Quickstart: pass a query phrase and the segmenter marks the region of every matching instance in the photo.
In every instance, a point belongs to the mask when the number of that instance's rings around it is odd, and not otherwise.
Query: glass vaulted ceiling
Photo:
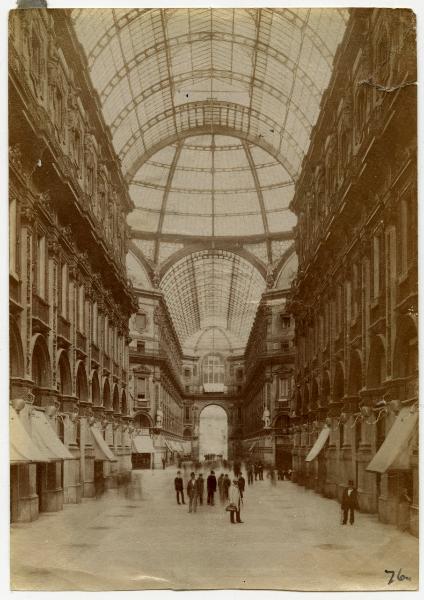
[[[231,343],[232,347],[244,342],[252,324],[258,299],[263,290],[266,264],[276,265],[291,243],[294,218],[287,209],[318,112],[322,95],[329,81],[335,52],[343,36],[348,18],[348,9],[153,9],[75,9],[71,12],[76,33],[86,53],[90,74],[136,207],[129,218],[135,245],[155,270],[172,264],[160,282],[179,335],[191,345],[208,327],[216,327]],[[175,262],[173,255],[200,238],[209,251]],[[221,257],[215,248],[235,244],[253,258],[249,267],[235,252]],[[251,264],[262,265],[261,273]]]

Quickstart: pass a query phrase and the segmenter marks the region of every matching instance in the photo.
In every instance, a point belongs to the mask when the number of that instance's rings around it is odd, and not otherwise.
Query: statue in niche
[[[271,423],[270,416],[270,412],[267,406],[265,406],[263,413],[262,420],[264,423],[264,428],[266,429],[270,428]]]
[[[156,288],[158,288],[160,283],[160,274],[159,269],[156,268],[153,272],[152,279],[153,286]]]
[[[162,428],[163,424],[163,412],[160,406],[159,406],[156,413],[156,427],[158,428]]]

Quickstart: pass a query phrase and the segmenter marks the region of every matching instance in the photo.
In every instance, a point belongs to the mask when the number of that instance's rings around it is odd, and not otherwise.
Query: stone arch
[[[325,370],[323,374],[322,383],[321,397],[321,401],[320,403],[322,407],[324,407],[328,406],[330,400],[331,390],[330,375],[328,370]]]
[[[279,260],[275,269],[276,276],[275,277],[275,289],[286,289],[290,288],[293,278],[297,272],[298,266],[298,260],[293,243],[284,253]]]
[[[336,364],[333,385],[333,398],[335,402],[341,402],[343,398],[345,393],[344,376],[344,364],[339,360]]]
[[[302,407],[302,414],[305,415],[308,413],[309,409],[310,394],[309,393],[309,384],[305,383],[303,392]]]
[[[264,279],[266,278],[266,267],[264,263],[247,249],[238,247],[233,244],[216,241],[217,240],[212,237],[210,241],[204,240],[187,245],[183,248],[177,251],[170,256],[161,264],[160,271],[160,275],[161,279],[170,268],[176,263],[183,258],[197,252],[209,249],[220,250],[224,250],[230,252],[243,258],[250,263],[260,272]]]
[[[102,392],[103,400],[103,406],[105,410],[112,410],[112,403],[110,387],[109,381],[107,377],[105,377],[103,381],[103,394]]]
[[[409,315],[402,315],[398,320],[396,329],[397,333],[394,345],[393,354],[393,378],[404,378],[417,374],[418,366],[418,333],[416,319]]]
[[[119,413],[121,412],[120,401],[118,386],[119,385],[115,384],[113,390],[113,397],[112,404],[114,413]]]
[[[356,396],[362,387],[362,358],[360,350],[353,350],[350,357],[349,372],[347,391],[349,395]]]
[[[19,328],[14,319],[10,319],[9,344],[9,368],[11,377],[24,377],[24,356],[22,342]]]
[[[369,355],[367,369],[367,387],[372,389],[381,387],[385,380],[386,376],[386,355],[384,339],[382,335],[375,335],[371,340],[370,352]]]
[[[121,412],[124,416],[128,414],[128,410],[127,397],[125,389],[123,389],[121,395]]]
[[[62,349],[58,354],[57,368],[58,378],[57,376],[58,389],[61,396],[68,396],[72,395],[72,379],[70,365],[68,356],[67,351]]]
[[[154,425],[152,418],[148,413],[141,411],[138,412],[134,414],[134,423],[136,427],[141,428],[152,428]]]
[[[316,377],[314,377],[312,381],[311,390],[311,399],[310,403],[311,407],[311,410],[315,410],[318,406],[319,391],[319,387],[318,382]]]
[[[32,379],[34,382],[36,388],[47,388],[51,386],[51,362],[47,342],[42,334],[36,334],[32,339],[32,362],[31,360],[32,368]]]
[[[87,402],[89,398],[88,382],[87,377],[86,369],[84,364],[81,360],[77,362],[76,390],[76,396],[80,402]]]
[[[97,370],[93,370],[91,374],[91,397],[93,406],[99,407],[102,406],[102,401],[100,391],[100,386],[98,374]]]
[[[211,402],[202,408],[199,414],[199,455],[202,459],[205,454],[221,454],[226,458],[228,457],[229,415],[227,411],[220,403]],[[210,420],[212,420],[211,426],[209,426]]]

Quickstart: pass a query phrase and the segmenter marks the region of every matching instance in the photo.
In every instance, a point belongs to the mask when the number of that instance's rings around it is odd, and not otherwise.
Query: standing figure
[[[162,461],[163,469],[167,468],[166,467],[166,461],[165,457],[162,457]]]
[[[177,503],[180,504],[180,496],[181,498],[181,503],[185,505],[184,497],[183,480],[181,476],[181,472],[179,470],[174,480],[174,487],[175,487]]]
[[[224,479],[224,475],[222,472],[219,477],[217,482],[219,493],[220,502],[223,503],[224,501],[224,488],[223,483]]]
[[[204,480],[201,472],[198,476],[197,483],[196,481],[197,487],[197,491],[200,505],[203,505],[204,490],[204,486],[205,482]]]
[[[343,514],[343,520],[342,524],[345,525],[348,519],[348,514],[351,526],[354,522],[354,510],[358,507],[357,492],[354,486],[353,480],[349,480],[348,487],[344,490],[342,498],[341,507]]]
[[[224,493],[223,494],[224,502],[228,500],[229,498],[229,489],[231,485],[231,482],[227,473],[224,475],[223,484],[223,489]]]
[[[405,531],[409,529],[410,525],[410,506],[412,502],[408,489],[404,488],[399,499],[398,518],[398,525],[401,531]]]
[[[249,463],[247,472],[248,478],[248,485],[254,484],[253,483],[253,479],[254,473],[252,464],[250,464]]]
[[[259,466],[256,462],[254,465],[254,469],[255,481],[258,479],[259,473]]]
[[[263,467],[262,463],[259,463],[258,467],[259,477],[260,480],[263,481]]]
[[[234,509],[229,511],[230,513],[230,522],[234,524],[235,522],[242,523],[240,516],[241,502],[241,496],[238,479],[234,479],[229,491],[230,508],[234,507]],[[235,514],[236,520],[233,519]]]
[[[216,492],[217,486],[217,480],[216,478],[213,470],[211,470],[210,474],[207,479],[207,504],[212,505],[214,505],[214,493]]]
[[[238,479],[238,483],[241,497],[242,499],[244,495],[245,485],[245,478],[244,478],[242,473],[240,472]]]
[[[189,500],[189,513],[197,511],[197,500],[198,496],[197,489],[197,482],[195,478],[195,474],[193,471],[190,476],[191,477],[187,485],[187,493]]]

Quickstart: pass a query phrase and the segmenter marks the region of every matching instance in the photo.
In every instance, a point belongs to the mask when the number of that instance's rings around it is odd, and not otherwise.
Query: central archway
[[[208,454],[222,455],[224,459],[228,459],[228,420],[226,411],[220,406],[213,404],[205,407],[200,414],[199,421],[199,458],[202,460]]]

